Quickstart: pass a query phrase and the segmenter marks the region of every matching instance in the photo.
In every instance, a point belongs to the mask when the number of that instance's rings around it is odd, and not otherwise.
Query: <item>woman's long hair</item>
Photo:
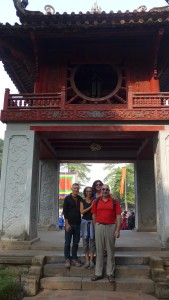
[[[100,180],[95,180],[92,185],[92,193],[95,194],[96,192],[96,184],[99,183],[102,185],[103,185],[103,182]]]

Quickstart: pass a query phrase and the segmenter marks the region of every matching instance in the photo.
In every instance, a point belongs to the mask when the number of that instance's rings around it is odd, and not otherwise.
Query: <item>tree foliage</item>
[[[106,170],[108,171],[108,175],[105,177],[104,182],[106,182],[111,188],[111,193],[120,200],[121,206],[124,207],[125,207],[125,200],[127,201],[128,205],[129,208],[133,208],[135,205],[135,200],[134,181],[134,164],[126,164],[126,182],[123,195],[120,195],[120,190],[122,175],[122,170],[123,166],[119,166],[119,164],[105,164],[104,170]],[[126,191],[125,189],[126,187]]]
[[[1,138],[0,140],[0,175],[1,173],[2,159],[3,152],[3,148],[4,142]]]
[[[90,181],[90,177],[88,177],[88,173],[89,174],[91,170],[90,171],[91,164],[83,163],[65,163],[60,165],[69,171],[67,172],[77,172],[78,176],[78,183],[79,183],[81,187],[86,185],[86,183]]]

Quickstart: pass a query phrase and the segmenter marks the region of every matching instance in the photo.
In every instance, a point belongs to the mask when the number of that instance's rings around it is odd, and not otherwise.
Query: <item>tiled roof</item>
[[[24,24],[45,25],[50,25],[54,24],[57,26],[73,26],[73,25],[85,27],[87,26],[97,27],[112,26],[119,27],[139,25],[141,24],[146,25],[157,23],[159,24],[169,22],[169,8],[163,10],[158,10],[146,12],[145,11],[141,12],[135,11],[131,12],[127,11],[123,13],[119,10],[116,14],[112,11],[109,13],[101,12],[103,13],[92,13],[88,12],[85,14],[80,12],[79,14],[72,13],[70,14],[65,13],[61,14],[57,13],[52,15],[45,15],[41,13],[35,12],[30,12],[25,14],[19,15],[21,23]]]
[[[4,24],[0,23],[0,59],[3,61],[5,68],[17,87],[22,92],[32,92],[35,73],[35,68],[34,61],[29,61],[34,59],[34,54],[33,43],[31,37],[32,32],[42,40],[52,36],[56,41],[58,37],[60,38],[68,38],[74,36],[79,38],[88,37],[96,38],[105,37],[110,37],[112,39],[113,35],[119,36],[119,39],[126,39],[132,33],[134,37],[144,37],[145,33],[156,33],[160,28],[165,29],[165,39],[168,40],[169,32],[169,7],[160,8],[156,8],[149,11],[141,11],[135,10],[132,12],[128,11],[124,12],[119,11],[115,14],[112,10],[108,13],[103,12],[99,13],[94,13],[88,12],[84,13],[80,12],[76,15],[73,11],[71,14],[64,13],[62,14],[58,13],[45,15],[41,12],[28,11],[22,8],[20,9],[15,5],[17,13],[20,19],[21,24],[10,25],[9,23]],[[21,1],[14,0],[15,4]],[[13,52],[12,45],[16,46],[14,50]],[[21,58],[17,58],[19,54]],[[22,58],[22,53],[25,56]]]
[[[69,14],[65,12],[66,13],[61,14],[58,12],[55,13],[54,7],[47,5],[45,6],[49,8],[49,10],[46,9],[46,14],[39,11],[31,11],[24,9],[28,6],[28,1],[13,0],[16,10],[18,16],[22,24],[46,25],[50,25],[55,24],[56,26],[67,27],[74,26],[74,25],[82,27],[105,27],[109,26],[113,27],[124,26],[133,26],[142,24],[167,23],[169,22],[169,6],[154,8],[147,12],[145,6],[140,6],[140,8],[136,9],[132,12],[128,10],[124,12],[119,10],[116,14],[112,10],[108,13],[99,11],[82,13],[82,12],[77,13],[73,12]]]

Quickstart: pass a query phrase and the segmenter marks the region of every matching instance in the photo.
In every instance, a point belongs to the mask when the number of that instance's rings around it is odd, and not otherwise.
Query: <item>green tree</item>
[[[1,138],[0,140],[0,176],[1,174],[1,168],[2,162],[3,148],[4,142]]]
[[[124,207],[125,207],[125,196],[129,208],[133,208],[135,205],[135,200],[134,181],[134,164],[126,164],[126,182],[125,186],[126,190],[123,195],[120,195],[120,188],[122,176],[122,170],[123,166],[119,166],[119,164],[105,164],[104,170],[106,170],[108,171],[108,175],[106,176],[104,180],[111,188],[111,193],[120,200],[121,206]]]
[[[86,184],[90,179],[90,177],[88,177],[88,173],[89,174],[91,170],[90,171],[91,164],[83,163],[65,163],[60,165],[69,171],[67,172],[77,172],[78,176],[78,183],[79,183],[81,187],[86,185]]]

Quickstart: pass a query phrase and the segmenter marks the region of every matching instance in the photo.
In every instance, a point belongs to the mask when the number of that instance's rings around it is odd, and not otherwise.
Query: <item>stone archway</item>
[[[48,160],[52,166],[51,160],[57,164],[62,160],[99,161],[137,161],[137,178],[139,182],[137,192],[137,197],[141,214],[139,221],[141,225],[140,230],[146,230],[147,221],[145,222],[147,203],[150,199],[149,193],[154,190],[152,178],[154,174],[153,157],[155,152],[155,170],[156,194],[158,210],[157,213],[157,228],[162,245],[166,246],[168,242],[168,225],[167,216],[164,212],[164,219],[161,211],[167,212],[167,199],[168,192],[166,188],[166,183],[169,177],[167,172],[169,163],[168,154],[168,131],[158,133],[157,126],[127,126],[122,125],[110,126],[75,126],[67,127],[65,123],[64,126],[50,126],[45,127],[41,126],[33,126],[25,125],[23,130],[19,125],[12,126],[8,126],[5,138],[4,156],[2,168],[0,218],[1,237],[15,238],[17,240],[31,240],[37,237],[38,190],[42,183],[38,185],[39,162],[38,158],[47,164],[45,169],[49,168]],[[101,151],[91,151],[91,142],[97,144],[101,145]],[[164,166],[161,171],[158,166],[160,161]],[[153,150],[153,143],[155,139],[157,145]],[[144,176],[148,171],[148,175],[145,182]],[[57,171],[55,167],[51,173]],[[140,208],[140,203],[145,204]],[[153,201],[151,207],[155,207]],[[161,180],[165,174],[164,180]],[[147,216],[146,220],[150,220]]]

